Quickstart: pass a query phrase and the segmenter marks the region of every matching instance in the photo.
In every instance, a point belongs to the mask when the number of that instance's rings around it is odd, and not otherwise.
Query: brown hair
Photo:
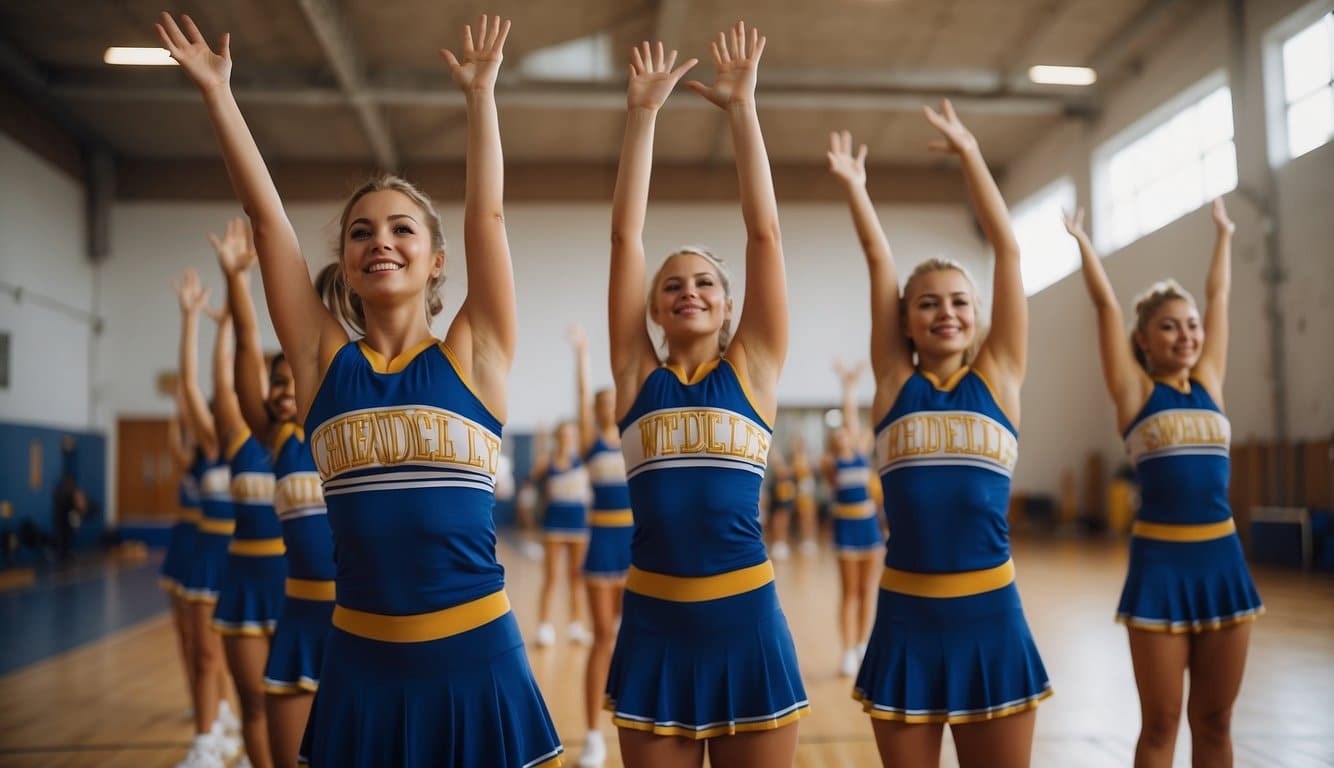
[[[1150,372],[1147,356],[1135,338],[1137,334],[1146,331],[1151,320],[1163,305],[1172,300],[1183,300],[1195,307],[1195,301],[1192,295],[1173,279],[1169,278],[1155,283],[1135,298],[1134,308],[1136,319],[1135,327],[1130,336],[1130,342],[1135,359],[1146,372]]]
[[[730,274],[723,260],[706,249],[699,246],[682,246],[671,253],[664,259],[651,280],[649,302],[651,306],[656,288],[666,264],[673,258],[679,255],[688,254],[699,256],[707,260],[714,268],[723,287],[725,298],[730,301],[732,299]],[[725,319],[722,327],[719,332],[718,345],[720,354],[725,352],[732,338],[732,331],[730,327],[730,319]]]
[[[441,219],[430,198],[411,183],[395,175],[384,174],[370,179],[353,192],[342,210],[335,250],[337,261],[331,274],[328,267],[322,270],[316,282],[316,287],[325,303],[340,320],[358,334],[365,334],[365,314],[361,299],[351,290],[342,267],[343,245],[350,214],[356,203],[367,194],[383,191],[396,191],[406,196],[424,212],[429,233],[432,252],[444,253],[446,247]],[[430,279],[426,291],[425,314],[428,323],[444,309],[441,289],[446,279],[443,269],[440,274]]]
[[[955,271],[962,275],[968,284],[973,296],[974,314],[976,322],[980,322],[982,311],[981,301],[977,294],[975,283],[965,267],[952,259],[932,257],[916,265],[905,282],[899,305],[901,327],[906,328],[906,320],[908,312],[908,300],[915,282],[925,275],[942,271]],[[985,334],[979,327],[974,335],[973,341],[965,352],[963,360],[965,365],[970,364],[975,358],[985,338]],[[916,349],[911,337],[907,337],[907,342],[911,354],[916,354]]]

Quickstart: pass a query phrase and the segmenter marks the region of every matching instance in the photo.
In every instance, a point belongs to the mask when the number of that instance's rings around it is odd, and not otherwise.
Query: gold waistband
[[[252,557],[279,556],[285,554],[286,550],[283,538],[269,538],[267,539],[233,539],[229,544],[228,550],[229,554]]]
[[[236,526],[235,520],[215,519],[214,518],[202,517],[198,524],[198,531],[205,533],[229,536],[233,534]]]
[[[409,615],[384,615],[364,612],[336,605],[331,619],[334,626],[351,634],[383,642],[425,642],[459,634],[477,628],[509,613],[510,604],[504,589],[487,596],[453,607],[429,613]]]
[[[312,580],[287,578],[285,584],[285,596],[311,601],[334,601],[336,596],[334,580]]]
[[[1141,521],[1134,521],[1131,534],[1136,537],[1148,539],[1179,542],[1195,542],[1212,540],[1230,535],[1236,531],[1235,521],[1231,518],[1216,523],[1181,525],[1153,523]]]
[[[625,527],[632,526],[634,522],[632,510],[627,509],[615,510],[592,511],[589,516],[589,525],[596,527]]]
[[[1015,571],[1012,559],[991,569],[952,573],[922,573],[903,571],[885,567],[880,584],[881,588],[887,591],[929,598],[957,598],[987,592],[1007,586],[1014,581]]]
[[[837,519],[856,520],[871,518],[875,516],[875,508],[872,502],[868,499],[867,501],[845,504],[834,504],[832,507],[832,516]]]
[[[680,577],[644,571],[633,566],[629,569],[625,588],[630,591],[659,599],[677,602],[699,602],[717,599],[747,592],[763,586],[774,580],[773,563],[766,561],[755,566],[706,577]]]
[[[177,518],[178,522],[188,523],[197,525],[202,519],[202,511],[197,508],[185,508]]]

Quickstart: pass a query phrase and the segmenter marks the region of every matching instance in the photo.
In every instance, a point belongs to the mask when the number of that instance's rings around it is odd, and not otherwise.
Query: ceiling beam
[[[117,194],[121,200],[149,201],[234,200],[234,196],[222,161],[212,158],[127,158],[118,163]],[[615,160],[506,163],[505,201],[555,203],[582,202],[605,204],[612,198],[617,169]],[[967,198],[958,170],[946,165],[912,165],[880,164],[867,169],[874,180],[874,196],[879,203],[962,204]],[[340,202],[374,170],[367,165],[343,161],[277,161],[269,167],[285,202]],[[730,165],[659,163],[654,164],[651,198],[656,201],[737,201],[737,175]],[[774,163],[773,174],[777,196],[784,204],[803,202],[845,202],[844,194],[823,163]],[[462,162],[410,163],[403,172],[435,199],[446,204],[464,199],[465,166]]]
[[[388,124],[377,106],[377,101],[370,97],[365,85],[364,68],[343,19],[331,0],[295,0],[323,51],[338,84],[344,101],[354,108],[377,162],[383,171],[398,171],[399,160]]]
[[[1081,97],[1047,93],[1013,92],[1000,93],[926,88],[852,87],[840,82],[837,87],[791,86],[762,82],[757,92],[761,109],[918,112],[923,104],[950,98],[960,110],[977,114],[1026,115],[1063,115],[1087,111],[1088,102]],[[621,111],[625,110],[625,85],[615,82],[578,84],[519,84],[501,88],[496,95],[501,107],[513,107]],[[162,103],[199,103],[198,91],[183,87],[120,87],[60,85],[51,90],[60,98],[79,102]],[[411,107],[466,108],[463,95],[453,89],[409,87],[363,88],[358,99],[374,114],[374,105]],[[303,107],[320,107],[347,103],[347,97],[338,90],[317,87],[287,88],[235,87],[234,92],[238,102]],[[716,109],[713,105],[702,99],[676,99],[669,102],[667,109]]]

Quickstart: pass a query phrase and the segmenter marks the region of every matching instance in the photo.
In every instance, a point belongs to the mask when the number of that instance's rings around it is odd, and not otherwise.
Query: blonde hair
[[[925,275],[943,271],[956,271],[966,280],[972,295],[975,317],[979,323],[982,313],[981,299],[977,294],[976,286],[968,270],[960,263],[948,258],[933,257],[917,264],[905,282],[899,306],[901,326],[905,328],[908,311],[908,301],[915,283]],[[985,334],[980,328],[975,332],[973,341],[965,351],[963,361],[965,365],[970,364],[975,358],[985,338]],[[908,336],[908,344],[911,354],[916,354],[915,344]]]
[[[343,246],[350,214],[356,203],[367,194],[383,191],[397,191],[408,198],[424,212],[429,233],[432,252],[444,253],[446,247],[441,219],[430,198],[411,183],[396,175],[384,174],[370,179],[354,191],[346,202],[339,219],[339,231],[335,247],[336,262],[332,274],[326,275],[328,268],[321,271],[317,286],[323,300],[340,320],[358,334],[365,334],[365,313],[361,298],[351,290],[342,267]],[[444,309],[441,290],[446,278],[443,270],[428,281],[424,311],[428,323]],[[330,282],[321,289],[319,281],[327,278]]]
[[[1135,327],[1130,336],[1130,342],[1135,359],[1146,372],[1151,372],[1147,356],[1136,339],[1136,335],[1147,330],[1149,323],[1163,305],[1174,300],[1182,300],[1188,302],[1191,306],[1195,306],[1195,301],[1192,295],[1173,279],[1167,278],[1153,284],[1135,298],[1134,309],[1136,317]]]
[[[689,254],[698,256],[708,261],[716,271],[723,288],[725,297],[729,302],[732,298],[731,287],[731,276],[723,260],[706,249],[699,246],[682,246],[671,253],[663,260],[658,269],[654,274],[650,284],[649,299],[649,305],[652,305],[653,297],[667,263],[676,256]],[[725,318],[718,337],[718,346],[720,354],[725,352],[732,338],[732,331],[730,327],[731,320]]]

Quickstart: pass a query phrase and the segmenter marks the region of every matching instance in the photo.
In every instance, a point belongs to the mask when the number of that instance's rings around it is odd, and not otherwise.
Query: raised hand
[[[691,58],[679,67],[674,66],[678,53],[675,49],[664,57],[664,46],[660,40],[653,46],[647,41],[632,49],[627,92],[627,108],[657,110],[662,106],[681,77],[698,63],[697,59]]]
[[[827,152],[830,172],[847,185],[864,186],[866,182],[865,160],[867,155],[867,146],[863,143],[854,157],[852,153],[852,138],[849,131],[830,132],[830,148]]]
[[[1223,200],[1221,196],[1216,198],[1212,202],[1212,217],[1218,231],[1221,233],[1230,235],[1235,232],[1236,226],[1234,222],[1230,219]]]
[[[734,104],[753,104],[758,65],[766,40],[756,29],[751,29],[748,35],[743,21],[739,21],[728,33],[720,32],[717,39],[711,43],[715,69],[715,82],[711,88],[698,81],[688,81],[687,86],[719,107],[725,109]]]
[[[503,57],[503,47],[511,25],[510,21],[496,16],[481,15],[479,25],[479,33],[475,44],[471,25],[465,26],[462,53],[462,63],[449,49],[440,49],[440,54],[450,68],[453,80],[464,93],[493,91]]]
[[[231,276],[249,269],[256,261],[256,254],[246,222],[239,218],[233,218],[227,222],[224,235],[220,240],[216,235],[209,233],[208,238],[216,253],[220,267],[226,275]]]
[[[923,106],[923,112],[928,121],[944,135],[944,139],[931,141],[927,147],[934,151],[963,155],[978,150],[977,141],[959,119],[949,99],[943,99],[940,114],[928,106]]]
[[[216,309],[206,304],[204,305],[203,310],[217,325],[222,325],[230,321],[231,317],[230,308],[225,302]]]
[[[1067,232],[1072,236],[1080,240],[1087,240],[1088,236],[1083,227],[1084,216],[1085,214],[1083,207],[1077,207],[1073,214],[1062,210],[1062,219]]]
[[[574,323],[569,328],[567,332],[568,339],[575,350],[580,351],[587,349],[587,337],[585,332],[581,325]]]
[[[221,35],[219,52],[215,53],[206,42],[203,35],[188,15],[181,15],[181,26],[169,13],[163,12],[156,26],[157,32],[165,48],[181,66],[203,93],[229,85],[232,63],[229,47],[229,32]]]
[[[208,290],[203,287],[196,270],[191,268],[184,271],[179,280],[172,280],[172,287],[178,297],[180,308],[183,314],[196,314],[202,309],[206,308],[208,303]]]
[[[839,357],[834,360],[834,370],[845,387],[854,387],[865,368],[865,362],[863,361],[851,366],[845,365]]]

